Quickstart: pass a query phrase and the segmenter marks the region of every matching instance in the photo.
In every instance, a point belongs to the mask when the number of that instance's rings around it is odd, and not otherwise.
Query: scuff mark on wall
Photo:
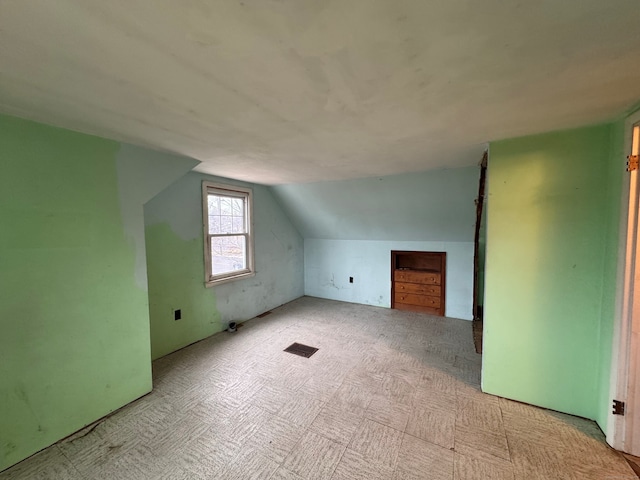
[[[27,408],[33,417],[37,424],[37,432],[42,433],[45,431],[42,427],[41,421],[39,417],[36,413],[30,401],[27,393],[25,389],[24,385],[20,384],[15,387],[15,393],[17,397]]]
[[[345,288],[345,287],[338,286],[335,282],[335,275],[333,274],[332,273],[331,278],[328,282],[323,284],[323,286],[338,289],[336,290],[341,290]]]
[[[285,245],[284,244],[280,238],[275,232],[274,230],[271,230],[271,233],[273,236],[279,243],[282,248],[285,249]]]

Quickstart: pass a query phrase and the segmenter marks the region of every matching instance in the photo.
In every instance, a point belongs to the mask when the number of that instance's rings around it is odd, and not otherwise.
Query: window
[[[251,214],[252,210],[252,191],[246,188],[203,182],[203,204],[206,282],[208,286],[254,275],[253,262],[253,244]]]

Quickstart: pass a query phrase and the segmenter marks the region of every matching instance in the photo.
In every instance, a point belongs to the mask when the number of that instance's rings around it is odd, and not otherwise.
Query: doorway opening
[[[625,153],[628,157],[628,180],[625,180],[623,196],[623,217],[627,208],[627,222],[621,226],[621,244],[622,260],[618,270],[623,272],[619,285],[620,296],[618,300],[619,321],[615,324],[610,389],[611,393],[612,407],[607,428],[607,440],[610,445],[623,452],[640,457],[640,189],[637,164],[640,154],[640,111],[628,118],[625,127]]]
[[[473,295],[473,336],[476,353],[482,354],[483,313],[485,256],[486,234],[485,195],[487,166],[488,164],[488,152],[485,150],[480,165],[480,173],[478,195],[476,199],[476,219],[474,241],[474,272]]]

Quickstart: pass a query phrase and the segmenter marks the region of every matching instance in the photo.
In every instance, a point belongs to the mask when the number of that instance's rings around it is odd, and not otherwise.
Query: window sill
[[[247,271],[249,272],[244,272],[234,275],[223,277],[218,279],[210,280],[205,282],[205,287],[210,288],[222,284],[255,276],[255,272],[251,271]]]

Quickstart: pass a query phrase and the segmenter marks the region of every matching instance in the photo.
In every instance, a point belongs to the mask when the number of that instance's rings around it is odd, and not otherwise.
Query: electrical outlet
[[[181,309],[178,309],[174,310],[174,320],[176,321],[181,319]]]
[[[353,283],[353,277],[349,277],[349,283]]]

